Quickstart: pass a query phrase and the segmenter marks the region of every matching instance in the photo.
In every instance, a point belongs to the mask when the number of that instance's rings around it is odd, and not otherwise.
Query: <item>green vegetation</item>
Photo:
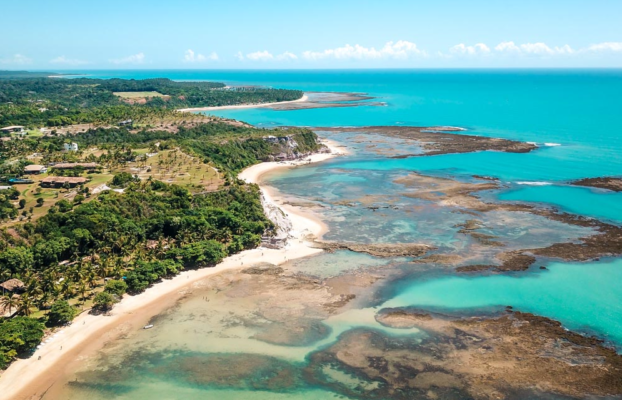
[[[52,306],[47,316],[48,320],[47,323],[51,326],[56,326],[65,324],[73,320],[78,311],[74,307],[70,305],[68,301],[64,300],[57,300]]]
[[[32,349],[40,343],[44,333],[44,325],[35,319],[26,317],[16,317],[10,320],[0,321],[0,368],[4,368],[18,355],[26,352]]]
[[[0,282],[15,277],[24,283],[23,293],[1,296],[0,306],[19,315],[0,323],[0,368],[17,355],[33,348],[41,339],[45,323],[51,327],[69,323],[80,308],[107,311],[126,293],[139,293],[163,278],[174,276],[183,270],[213,266],[228,256],[259,245],[263,234],[271,234],[275,227],[264,215],[258,187],[237,180],[237,173],[248,166],[277,157],[294,158],[319,150],[316,134],[307,129],[259,129],[240,123],[218,120],[209,122],[171,127],[81,127],[71,137],[35,135],[0,142],[0,176],[4,179],[27,177],[31,181],[0,192]],[[13,78],[0,80],[0,125],[54,126],[87,122],[116,124],[119,120],[171,115],[179,107],[222,105],[292,100],[303,95],[299,91],[264,89],[229,89],[218,83],[174,82],[164,78],[139,81],[118,80]],[[25,165],[58,162],[98,163],[97,167],[49,168],[48,174],[23,176]],[[68,182],[61,188],[40,187],[39,182],[47,176],[85,177],[88,181],[70,189]],[[113,93],[130,92],[128,100],[145,99],[147,93],[156,92],[164,95],[129,104]],[[63,144],[68,141],[79,143],[79,151],[63,152]],[[104,184],[124,190],[106,190]]]
[[[150,145],[159,142],[167,141],[169,146],[178,145],[190,152],[212,163],[220,170],[234,174],[251,165],[267,160],[280,153],[293,152],[297,154],[302,154],[317,151],[320,147],[317,141],[317,136],[310,130],[305,128],[275,129],[270,130],[244,126],[234,126],[224,123],[208,123],[189,128],[181,127],[176,134],[163,131],[132,133],[125,129],[95,129],[75,137],[76,142],[83,147],[96,146],[100,147],[117,143],[123,143],[127,146],[136,148]],[[288,140],[296,141],[296,148],[290,149],[287,144]],[[273,136],[278,139],[274,141],[264,140],[268,136]]]
[[[103,311],[107,311],[111,309],[114,304],[118,301],[113,295],[107,292],[100,292],[95,296],[94,301],[94,308]]]
[[[11,218],[15,218],[18,214],[18,209],[14,205],[12,201],[18,198],[19,193],[16,189],[12,188],[10,189],[0,190],[0,220],[3,220]]]
[[[55,127],[85,123],[114,124],[127,119],[139,120],[156,116],[162,118],[180,108],[275,102],[299,99],[303,95],[302,91],[264,88],[225,88],[225,84],[213,82],[177,82],[162,78],[143,80],[130,80],[116,79],[104,80],[83,78],[69,79],[47,78],[19,78],[17,79],[0,79],[0,125],[22,125],[33,128],[44,126]],[[155,92],[161,96],[145,96],[144,105],[135,101],[140,96],[127,93]],[[125,99],[113,93],[123,92]]]
[[[111,280],[107,282],[105,286],[104,291],[114,295],[120,297],[127,291],[128,287],[128,286],[125,281],[121,280]]]

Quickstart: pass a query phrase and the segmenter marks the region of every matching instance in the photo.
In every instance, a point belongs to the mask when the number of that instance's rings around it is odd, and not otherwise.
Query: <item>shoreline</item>
[[[127,295],[106,315],[94,315],[84,312],[74,319],[70,326],[56,329],[53,334],[45,338],[51,340],[35,351],[29,358],[15,360],[0,376],[0,391],[3,395],[3,399],[29,399],[43,394],[52,388],[58,379],[74,366],[82,361],[84,353],[92,353],[103,347],[108,341],[113,340],[122,334],[140,329],[153,317],[181,298],[196,283],[210,276],[228,270],[247,267],[254,264],[263,262],[279,265],[292,260],[306,257],[321,253],[322,249],[311,247],[306,238],[308,234],[320,238],[327,230],[327,226],[316,216],[293,205],[277,205],[281,201],[277,189],[260,186],[265,201],[270,202],[285,211],[292,223],[292,228],[287,245],[282,249],[258,248],[244,251],[228,257],[215,266],[194,270],[184,271],[170,279],[162,280],[138,295],[132,296]],[[239,174],[239,178],[251,183],[260,183],[261,176],[271,171],[324,161],[347,152],[336,149],[333,142],[325,140],[321,141],[330,149],[330,153],[314,154],[304,159],[308,161],[272,162],[257,164],[246,169]]]
[[[247,104],[224,106],[198,107],[194,108],[186,108],[176,110],[179,112],[191,112],[208,111],[217,110],[238,109],[257,108],[268,107],[276,105],[284,104],[288,104],[300,102],[304,102],[308,100],[308,97],[305,93],[302,97],[296,100],[277,102],[265,103],[251,104]]]

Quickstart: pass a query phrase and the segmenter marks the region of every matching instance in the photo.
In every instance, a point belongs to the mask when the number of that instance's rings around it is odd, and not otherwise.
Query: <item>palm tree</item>
[[[31,309],[34,305],[33,303],[33,299],[26,293],[25,293],[20,296],[19,301],[18,311],[22,314],[28,317],[29,316],[31,315]]]
[[[86,300],[86,293],[89,291],[86,280],[82,280],[79,284],[78,288],[78,292],[81,294],[82,300],[82,304],[83,306]]]
[[[20,301],[19,296],[10,294],[7,294],[0,297],[0,306],[5,309],[9,309],[9,314],[12,314],[12,310],[18,308],[20,303]]]

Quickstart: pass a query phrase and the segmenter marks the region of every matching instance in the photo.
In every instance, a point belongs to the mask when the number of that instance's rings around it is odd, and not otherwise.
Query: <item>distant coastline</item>
[[[304,95],[299,99],[290,101],[276,102],[267,103],[247,104],[236,105],[224,106],[200,107],[192,108],[187,108],[176,110],[182,112],[191,112],[210,111],[215,110],[238,109],[257,108],[268,107],[280,104],[294,103],[308,101],[308,95]]]

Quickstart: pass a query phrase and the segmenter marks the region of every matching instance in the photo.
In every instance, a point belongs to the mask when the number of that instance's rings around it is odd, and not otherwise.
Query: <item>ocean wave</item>
[[[550,147],[561,146],[561,144],[557,143],[544,143],[544,145]]]
[[[552,183],[551,182],[541,181],[519,181],[515,183],[519,185],[539,186],[543,186],[552,185]]]
[[[533,145],[538,146],[538,143],[537,142],[533,142],[529,141],[525,143],[527,143]]]
[[[467,129],[466,128],[451,126],[429,126],[431,127],[426,127],[421,130],[421,132],[443,132],[462,131],[467,131]]]

